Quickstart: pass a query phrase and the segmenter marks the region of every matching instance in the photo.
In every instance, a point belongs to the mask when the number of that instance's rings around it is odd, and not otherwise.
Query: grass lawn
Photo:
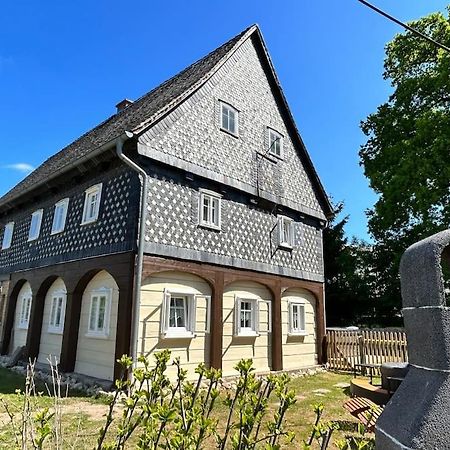
[[[335,438],[355,429],[356,421],[350,414],[343,409],[342,405],[348,397],[348,389],[336,386],[343,383],[349,383],[352,375],[344,374],[338,374],[329,372],[305,377],[300,377],[292,380],[290,386],[296,393],[297,402],[287,414],[287,422],[286,429],[295,432],[296,438],[292,445],[283,448],[296,449],[301,448],[301,440],[308,438],[315,416],[311,405],[322,402],[325,406],[324,420],[338,420],[345,431],[336,432]],[[98,431],[103,424],[107,406],[104,399],[96,399],[89,397],[84,397],[78,393],[64,399],[62,434],[65,440],[64,448],[79,449],[92,449],[96,440]],[[0,369],[0,445],[0,449],[12,449],[16,447],[8,415],[5,411],[3,402],[11,405],[11,409],[19,411],[21,400],[15,393],[16,389],[24,389],[24,377],[4,369]],[[36,407],[52,407],[54,401],[46,393],[44,385],[37,388],[45,394],[36,400]],[[220,401],[215,415],[222,423],[227,415],[227,408]],[[275,409],[276,405],[274,399],[271,406]],[[338,448],[331,445],[331,449]]]

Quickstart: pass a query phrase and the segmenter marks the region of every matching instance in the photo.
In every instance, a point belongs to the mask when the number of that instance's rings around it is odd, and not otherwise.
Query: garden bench
[[[381,413],[383,408],[366,398],[360,397],[353,397],[344,403],[344,408],[348,411],[361,422],[365,426],[368,431],[372,432],[374,429],[377,420]]]

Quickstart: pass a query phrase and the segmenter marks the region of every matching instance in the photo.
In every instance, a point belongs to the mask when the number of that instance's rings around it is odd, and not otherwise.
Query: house
[[[25,355],[44,365],[48,358],[59,362],[61,370],[111,380],[120,373],[116,360],[125,353],[135,356],[169,348],[191,374],[200,361],[223,370],[224,375],[234,374],[233,365],[242,358],[252,358],[258,371],[299,369],[321,362],[321,341],[324,334],[324,308],[322,232],[332,209],[295,125],[258,27],[251,27],[134,102],[126,99],[117,105],[117,113],[44,162],[38,168],[0,199],[0,280],[5,309],[2,325],[2,354],[10,354],[23,345]]]

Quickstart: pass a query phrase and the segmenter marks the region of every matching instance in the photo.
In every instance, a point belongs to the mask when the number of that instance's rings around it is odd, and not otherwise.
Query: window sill
[[[304,337],[309,335],[309,333],[305,332],[290,332],[289,331],[288,336],[296,337],[294,336],[300,337]]]
[[[228,130],[224,128],[220,127],[220,131],[221,131],[232,137],[236,139],[239,139],[239,135]]]
[[[241,330],[241,332],[235,335],[235,337],[258,337],[261,335],[255,331],[242,332]]]
[[[192,339],[196,337],[196,334],[188,331],[184,332],[167,332],[162,334],[163,339]]]
[[[27,241],[29,243],[35,241],[39,239],[39,236],[32,238],[28,238]]]
[[[293,250],[293,246],[286,243],[281,243],[278,245],[278,249],[279,248],[283,250],[291,251]]]
[[[86,220],[81,222],[80,224],[81,226],[88,225],[94,223],[98,221],[98,217],[97,217],[94,219]]]
[[[59,230],[57,230],[53,231],[53,229],[50,234],[51,235],[56,235],[61,233],[65,230],[63,229]],[[82,223],[81,225],[83,225]]]
[[[210,224],[202,223],[198,223],[199,227],[212,230],[214,231],[218,231],[218,232],[222,231],[221,226],[218,226]]]
[[[26,330],[28,329],[28,324],[24,325],[19,324],[18,326],[17,324],[17,329]]]
[[[283,157],[275,155],[275,154],[269,152],[265,153],[262,152],[257,150],[256,152],[257,154],[260,158],[264,158],[268,160],[273,163],[278,163],[279,161],[283,161],[284,159]]]

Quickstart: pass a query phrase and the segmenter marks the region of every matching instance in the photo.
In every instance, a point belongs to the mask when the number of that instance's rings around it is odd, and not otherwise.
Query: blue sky
[[[350,218],[346,234],[367,239],[365,210],[373,205],[376,198],[369,188],[358,162],[358,149],[365,140],[358,123],[389,97],[390,85],[382,80],[384,45],[401,29],[354,0],[341,1],[331,0],[316,1],[298,0],[271,1],[263,0],[157,1],[79,0],[72,2],[19,0],[2,4],[2,26],[0,30],[0,195],[4,194],[30,170],[83,133],[114,113],[116,103],[125,97],[135,99],[184,68],[253,23],[259,24],[298,126],[326,190],[336,201],[343,200]],[[434,11],[443,11],[448,1],[374,0],[375,4],[402,20],[412,20]]]

